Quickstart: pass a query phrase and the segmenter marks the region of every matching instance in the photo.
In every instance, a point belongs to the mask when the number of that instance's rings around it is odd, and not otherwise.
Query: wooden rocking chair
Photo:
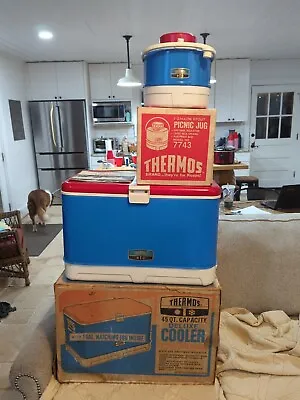
[[[21,221],[21,216],[19,211],[8,212],[0,213],[0,220],[4,221],[12,229],[10,230],[0,231],[0,277],[11,277],[24,278],[26,286],[30,285],[28,266],[30,261],[24,239],[24,234]]]

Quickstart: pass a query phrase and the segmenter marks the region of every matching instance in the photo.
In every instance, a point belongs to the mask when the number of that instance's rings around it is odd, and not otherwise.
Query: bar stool
[[[235,199],[236,201],[240,201],[240,191],[242,187],[243,184],[247,184],[248,188],[258,188],[259,186],[259,180],[257,177],[253,176],[240,176],[236,177],[236,186],[238,186],[239,190],[238,189],[235,195]],[[254,199],[250,198],[251,197],[251,193],[249,197],[249,191],[247,193],[248,200],[254,200],[255,198]]]

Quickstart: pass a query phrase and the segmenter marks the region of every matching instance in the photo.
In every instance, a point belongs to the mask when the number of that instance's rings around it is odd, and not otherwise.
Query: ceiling
[[[141,51],[146,47],[157,42],[162,33],[173,31],[189,31],[199,36],[200,32],[207,31],[211,33],[208,42],[216,48],[218,58],[249,58],[253,59],[272,58],[300,58],[300,26],[299,22],[300,8],[300,0],[171,0],[14,0],[0,0],[0,50],[14,54],[27,61],[85,60],[91,62],[117,62],[126,61],[124,34],[132,34],[134,38],[130,41],[132,62],[140,63]],[[37,31],[41,28],[47,28],[55,34],[54,39],[50,41],[41,41],[37,36]]]

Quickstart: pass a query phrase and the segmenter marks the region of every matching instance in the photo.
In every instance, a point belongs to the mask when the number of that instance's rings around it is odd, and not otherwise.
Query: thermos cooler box
[[[216,356],[219,339],[218,329],[219,323],[221,290],[217,280],[212,285],[204,286],[136,284],[115,282],[71,281],[63,274],[55,284],[57,369],[58,382],[123,382],[173,384],[200,384],[213,385],[215,380]]]
[[[210,285],[215,279],[220,188],[216,183],[206,187],[184,186],[154,186],[136,185],[134,173],[119,174],[106,172],[86,171],[62,183],[62,194],[65,274],[69,280],[106,281],[200,285]]]

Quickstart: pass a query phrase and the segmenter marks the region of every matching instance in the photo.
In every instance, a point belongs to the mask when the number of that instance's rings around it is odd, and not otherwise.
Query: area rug
[[[32,232],[32,224],[24,224],[23,226],[26,246],[28,247],[29,256],[35,257],[40,255],[49,244],[57,235],[62,229],[62,224],[51,224],[44,226],[37,226],[37,232]]]

